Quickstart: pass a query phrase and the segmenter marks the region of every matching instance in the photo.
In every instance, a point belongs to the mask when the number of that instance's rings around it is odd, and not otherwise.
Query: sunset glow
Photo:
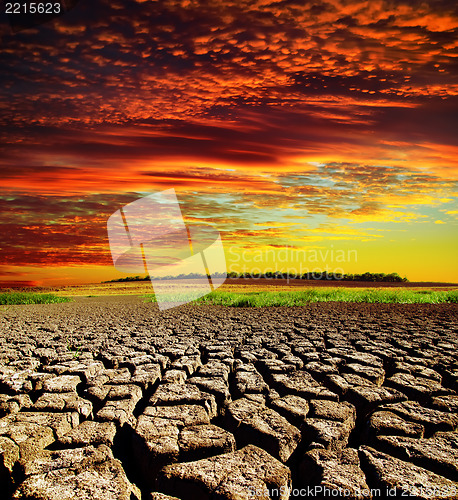
[[[412,281],[458,282],[458,206],[458,10],[454,1],[366,1],[280,2],[268,0],[212,1],[185,0],[92,2],[81,0],[73,10],[48,23],[13,33],[5,16],[0,25],[1,224],[0,282],[49,285],[95,282],[124,276],[112,266],[106,228],[108,217],[122,206],[150,193],[175,187],[187,224],[209,223],[222,234],[229,270],[243,272],[242,264],[258,269],[341,269],[344,273],[396,272]],[[287,259],[283,262],[277,253],[283,248],[321,252],[319,261]],[[354,257],[336,262],[337,250]]]

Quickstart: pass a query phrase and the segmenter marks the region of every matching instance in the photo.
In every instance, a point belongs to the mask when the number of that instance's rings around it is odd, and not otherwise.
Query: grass
[[[81,352],[83,346],[73,347],[71,346],[69,342],[67,342],[67,349],[72,355],[74,359],[79,359]]]
[[[31,304],[43,304],[63,302],[67,302],[72,299],[65,297],[59,297],[55,295],[51,294],[44,294],[29,292],[9,292],[7,293],[0,293],[0,305],[8,305]]]
[[[216,291],[198,299],[193,303],[199,305],[216,305],[234,307],[257,307],[280,306],[303,306],[313,302],[342,302],[365,303],[458,303],[458,290],[435,291],[431,290],[382,289],[381,289],[326,288],[328,289],[310,289],[298,291],[269,291],[240,293]],[[178,297],[171,297],[170,301],[177,300],[186,300],[186,295]],[[148,295],[147,299],[152,302],[156,301],[153,295]]]

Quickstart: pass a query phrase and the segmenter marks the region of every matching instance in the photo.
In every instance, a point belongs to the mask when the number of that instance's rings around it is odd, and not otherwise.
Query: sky
[[[187,225],[210,224],[221,233],[229,271],[276,270],[397,273],[414,281],[458,282],[457,246],[458,110],[458,6],[454,0],[338,0],[316,1],[226,0],[102,1],[79,0],[71,10],[43,24],[19,30],[4,13],[0,14],[0,281],[4,286],[14,284],[52,285],[102,281],[126,275],[114,268],[107,235],[107,218],[123,206],[147,195],[174,187]]]

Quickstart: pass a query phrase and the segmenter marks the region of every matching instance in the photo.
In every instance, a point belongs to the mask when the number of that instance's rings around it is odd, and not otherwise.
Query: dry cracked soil
[[[3,307],[0,312],[0,497],[10,499],[71,500],[169,500],[327,498],[458,498],[458,330],[456,305],[410,305],[321,303],[298,308],[230,308],[189,305],[159,313],[155,305],[133,296],[81,297],[70,303]]]

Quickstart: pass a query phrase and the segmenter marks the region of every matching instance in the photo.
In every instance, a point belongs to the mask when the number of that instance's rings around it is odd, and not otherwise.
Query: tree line
[[[276,271],[277,272],[255,273],[251,273],[247,272],[243,273],[232,272],[228,273],[215,273],[212,277],[217,278],[246,279],[294,279],[309,280],[348,281],[375,282],[408,282],[407,277],[402,277],[397,273],[375,273],[367,272],[360,274],[346,274],[322,272],[310,272],[299,274],[289,272],[287,273]],[[126,282],[158,280],[191,279],[197,279],[210,278],[210,275],[204,275],[196,273],[191,273],[187,274],[181,274],[177,276],[151,277],[148,275],[144,277],[140,276],[128,277],[120,278],[102,282],[104,283],[121,282]]]

